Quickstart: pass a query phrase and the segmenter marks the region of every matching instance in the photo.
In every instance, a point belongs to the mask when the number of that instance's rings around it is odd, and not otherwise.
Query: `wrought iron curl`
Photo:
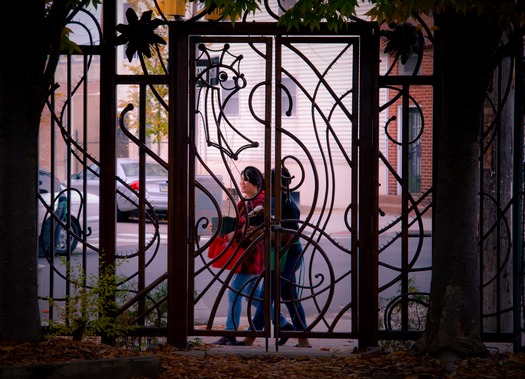
[[[83,230],[82,229],[79,222],[80,217],[84,205],[83,198],[83,194],[78,189],[72,188],[67,188],[59,191],[55,197],[51,199],[51,204],[48,204],[39,192],[37,195],[38,199],[45,208],[46,210],[39,235],[45,233],[44,228],[45,222],[49,219],[56,223],[55,228],[59,227],[67,233],[68,237],[72,237],[77,241],[96,250],[97,248],[87,242],[87,237],[91,235],[92,231],[91,227],[87,227],[87,231]],[[68,220],[63,220],[61,216],[57,212],[58,207],[56,205],[60,200],[61,196],[67,193],[67,198],[70,198],[70,192],[76,192],[80,198],[79,207],[75,216],[66,212]],[[51,249],[46,256],[47,260],[51,262],[51,254],[55,248],[51,247]],[[73,224],[76,224],[76,228],[80,231],[80,235],[75,232]]]
[[[122,111],[119,117],[119,125],[122,131],[140,150],[145,152],[148,156],[165,168],[168,169],[167,163],[163,160],[130,132],[126,126],[124,121],[126,114],[134,109],[133,104],[128,104]],[[159,219],[151,203],[146,198],[144,201],[145,205],[149,211],[145,215],[154,226],[154,232],[146,245],[146,251],[148,250],[156,243],[155,253],[148,263],[150,263],[153,258],[156,254],[159,248],[160,244]],[[135,194],[138,199],[140,194],[120,178],[116,175],[116,180],[123,186],[127,188],[130,192]],[[125,198],[125,199],[138,207],[138,202],[117,189],[117,194]],[[136,252],[122,256],[117,256],[120,258],[129,258],[137,255],[140,252],[136,251]]]
[[[430,294],[426,292],[410,292],[405,294],[401,294],[395,297],[389,302],[385,308],[383,318],[384,325],[387,331],[392,331],[392,318],[394,311],[404,304],[409,307],[408,303],[415,303],[416,305],[420,305],[425,308],[429,308],[429,300]],[[421,323],[420,326],[423,327],[425,323]],[[426,310],[424,313],[426,314]]]
[[[233,55],[230,51],[230,45],[226,43],[219,49],[212,49],[202,43],[198,45],[198,50],[202,52],[195,60],[203,60],[207,62],[207,67],[195,77],[195,84],[200,84],[198,99],[198,103],[195,111],[201,118],[204,131],[204,135],[208,146],[217,148],[221,153],[235,160],[237,160],[241,151],[250,148],[257,148],[259,143],[250,139],[237,128],[233,124],[226,116],[224,109],[232,97],[247,86],[247,81],[240,69],[240,65],[243,59],[243,55]],[[235,136],[237,136],[248,143],[239,147],[234,152],[234,147],[228,142],[227,135],[228,129],[232,130]],[[208,115],[207,108],[200,109],[200,104],[202,98],[205,105],[209,100],[212,105],[212,116]],[[211,125],[216,125],[216,140],[212,140]],[[218,53],[219,58],[216,62],[211,55],[213,52]],[[221,97],[221,89],[229,92],[224,99]],[[231,63],[226,63],[226,56],[232,59]],[[211,78],[216,78],[217,82],[212,82]],[[224,122],[227,127],[220,127]],[[232,85],[228,84],[231,77]],[[209,117],[212,117],[212,122],[209,121]]]
[[[408,97],[410,101],[417,109],[421,118],[421,127],[418,132],[411,140],[407,141],[407,144],[410,145],[416,143],[420,139],[423,134],[425,127],[425,122],[423,112],[421,107],[419,103],[412,95],[408,94]],[[397,117],[394,115],[389,118],[386,122],[384,127],[385,135],[391,142],[399,146],[403,145],[403,142],[398,140],[392,136],[392,135],[389,131],[389,126],[392,122],[397,121]],[[390,86],[386,86],[386,88],[398,91],[401,93],[405,90],[394,87]],[[397,125],[398,129],[402,126]]]

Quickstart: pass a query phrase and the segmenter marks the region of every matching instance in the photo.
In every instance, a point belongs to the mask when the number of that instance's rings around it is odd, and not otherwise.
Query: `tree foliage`
[[[203,6],[207,14],[212,13],[216,8],[221,9],[222,19],[229,17],[233,23],[242,16],[246,13],[254,13],[260,9],[261,0],[245,0],[241,1],[233,0],[194,0]]]
[[[333,0],[329,1],[307,0],[298,0],[292,8],[290,9],[279,19],[278,24],[286,26],[290,31],[293,27],[297,29],[301,26],[305,26],[313,30],[319,29],[321,21],[326,22],[329,29],[336,32],[344,28],[348,22],[356,17],[356,9],[358,6],[358,0]]]

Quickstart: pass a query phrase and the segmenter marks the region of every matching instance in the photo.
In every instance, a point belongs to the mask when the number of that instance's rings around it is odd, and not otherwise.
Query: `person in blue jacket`
[[[283,323],[282,316],[280,323],[280,330],[293,330],[304,331],[307,326],[304,309],[299,299],[296,271],[302,266],[302,247],[298,237],[294,235],[294,231],[299,229],[300,210],[297,204],[290,195],[288,190],[292,177],[289,171],[286,167],[282,166],[281,173],[282,177],[281,204],[281,225],[285,232],[281,233],[282,239],[282,246],[289,245],[287,251],[281,255],[280,295],[281,299],[286,306],[291,317],[292,323]],[[253,324],[256,330],[262,330],[264,327],[264,302],[260,301],[257,305],[255,314],[253,318]],[[273,295],[274,293],[273,288],[276,278],[275,267],[271,267],[271,271],[270,276],[271,280],[272,308],[274,303]],[[301,337],[298,341],[297,347],[311,347],[307,338]],[[244,343],[249,346],[253,344],[255,337],[246,337]],[[283,345],[287,342],[288,338],[281,338],[277,344]],[[275,202],[272,196],[272,215],[275,215]],[[272,169],[271,176],[271,183],[274,184],[275,169]],[[264,286],[260,294],[262,299],[264,296]]]

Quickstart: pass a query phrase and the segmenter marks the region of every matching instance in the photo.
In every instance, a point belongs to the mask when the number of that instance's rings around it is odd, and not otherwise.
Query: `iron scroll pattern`
[[[432,141],[431,128],[426,127],[426,118],[431,119],[430,107],[428,103],[421,105],[421,101],[432,97],[431,72],[424,71],[430,64],[423,65],[424,61],[432,58],[424,55],[423,47],[412,55],[412,68],[406,71],[404,76],[392,76],[397,72],[410,65],[401,64],[399,55],[395,55],[386,68],[382,78],[383,82],[382,89],[384,102],[380,107],[383,125],[381,138],[385,145],[379,152],[380,166],[384,168],[388,179],[385,184],[386,190],[385,196],[380,196],[380,220],[378,253],[379,257],[379,299],[380,319],[379,332],[381,340],[399,339],[404,340],[415,339],[424,328],[430,288],[431,258],[431,236],[432,184],[422,178],[431,176],[431,172],[422,172],[422,166],[431,167],[430,162],[430,146],[421,141]],[[381,198],[395,202],[394,209],[385,211],[386,207],[392,207],[387,200],[382,202]],[[418,185],[411,185],[410,178],[417,180]],[[422,163],[422,159],[428,159],[428,165]],[[421,39],[421,32],[417,32]],[[404,60],[407,64],[408,56]]]
[[[48,280],[41,288],[39,297],[43,311],[42,324],[49,325],[50,320],[59,322],[70,315],[63,311],[68,303],[74,303],[80,291],[97,291],[98,281],[96,277],[100,262],[96,264],[89,263],[94,252],[100,259],[103,250],[98,244],[98,236],[92,234],[92,220],[85,221],[84,216],[94,205],[89,203],[89,199],[95,199],[98,207],[98,193],[92,194],[83,188],[73,188],[70,180],[74,167],[81,168],[81,178],[84,182],[89,175],[99,180],[100,166],[96,150],[91,151],[89,146],[87,124],[85,134],[72,131],[72,123],[81,124],[71,116],[73,104],[87,93],[94,77],[100,77],[98,72],[100,59],[98,42],[103,40],[97,17],[84,8],[70,21],[71,26],[83,30],[79,34],[86,37],[85,41],[76,41],[83,52],[76,55],[63,55],[57,72],[67,71],[66,79],[58,73],[56,85],[50,93],[47,103],[51,127],[50,136],[53,140],[57,129],[60,137],[59,143],[45,141],[42,146],[59,146],[49,152],[51,175],[56,175],[54,170],[61,158],[56,157],[62,150],[69,155],[68,166],[62,169],[66,172],[63,189],[54,187],[55,195],[51,202],[38,193],[38,198],[45,210],[42,227],[39,233],[41,240],[47,243],[49,250],[44,252]],[[147,224],[144,242],[117,252],[112,266],[116,269],[116,293],[118,306],[125,306],[118,312],[127,312],[136,316],[138,312],[138,305],[133,299],[138,292],[144,292],[147,306],[151,307],[147,317],[137,317],[132,323],[161,325],[166,306],[166,299],[158,298],[163,289],[166,277],[154,278],[151,285],[152,294],[139,286],[139,278],[157,258],[161,245],[160,218],[147,199],[140,200],[140,193],[115,174],[116,190],[115,195],[122,197],[138,208],[143,201],[146,209],[143,222]],[[155,154],[125,126],[124,116],[134,108],[131,104],[122,111],[120,119],[120,128],[125,136],[149,157],[167,168],[166,163]],[[162,107],[167,107],[153,85],[149,85],[153,94]],[[144,265],[135,265],[131,270],[133,260],[137,261],[139,256],[144,257]],[[78,202],[78,210],[74,211],[73,201]],[[98,219],[104,214],[97,209]],[[64,207],[60,202],[62,198],[66,199]],[[144,60],[140,61],[145,68]]]
[[[430,288],[429,284],[432,268],[430,260],[424,253],[432,236],[428,223],[432,209],[432,182],[417,191],[411,190],[398,162],[409,159],[411,151],[425,148],[424,140],[432,140],[432,114],[424,112],[430,106],[423,104],[426,95],[432,95],[432,76],[430,49],[423,49],[416,57],[414,68],[403,77],[392,75],[401,68],[395,58],[382,76],[384,92],[390,93],[380,111],[385,115],[383,134],[390,148],[380,153],[380,159],[392,181],[388,188],[399,187],[403,203],[398,204],[399,214],[394,217],[381,215],[386,221],[380,231],[380,272],[392,272],[391,280],[380,284],[380,310],[383,315],[380,336],[385,339],[415,339],[424,326]],[[522,216],[515,215],[522,213],[523,182],[522,167],[515,169],[515,163],[523,160],[521,137],[515,145],[511,140],[511,123],[502,121],[509,116],[509,99],[512,92],[515,59],[507,57],[500,62],[486,96],[480,128],[482,135],[480,142],[480,186],[479,251],[482,270],[480,274],[482,332],[484,340],[492,338],[514,338],[512,333],[524,327],[513,322],[513,312],[521,313],[523,305],[523,290],[519,291],[519,303],[509,299],[513,256],[521,246]],[[408,109],[412,109],[419,119],[418,129],[409,134],[410,123],[402,118],[408,114]],[[402,259],[391,263],[396,251],[402,252]],[[392,150],[400,152],[395,158]],[[516,206],[521,210],[516,213]]]
[[[228,158],[237,160],[241,152],[246,149],[259,147],[259,143],[251,139],[238,128],[234,124],[229,118],[225,110],[246,86],[246,79],[240,69],[244,56],[232,54],[229,44],[225,44],[221,47],[213,49],[201,43],[198,47],[199,54],[197,58],[198,66],[202,67],[194,79],[198,89],[197,94],[198,102],[195,112],[201,121],[207,145],[218,149]],[[232,139],[236,137],[242,141],[238,147],[233,147],[228,139]],[[226,127],[230,129],[234,136],[225,134]],[[257,90],[258,86],[254,86],[253,91]]]
[[[485,97],[481,126],[482,136],[480,140],[480,223],[479,250],[481,271],[479,284],[482,307],[481,321],[483,337],[488,340],[495,335],[507,335],[508,341],[517,342],[524,329],[523,311],[525,302],[522,273],[513,277],[512,273],[518,266],[523,273],[523,223],[523,137],[523,130],[518,131],[522,126],[517,126],[510,120],[520,117],[515,113],[511,116],[513,90],[515,96],[519,97],[519,90],[515,90],[515,77],[523,76],[522,56],[514,56],[501,59]],[[516,314],[521,316],[518,322]]]
[[[255,288],[261,288],[269,277],[271,249],[266,250],[265,270],[251,279],[252,290],[235,290],[232,284],[236,269],[253,250],[255,245],[273,234],[284,221],[297,221],[300,227],[297,231],[281,231],[299,240],[302,246],[300,261],[296,268],[296,276],[300,278],[296,288],[300,295],[289,300],[276,299],[276,304],[296,308],[300,302],[307,310],[307,324],[304,330],[312,335],[352,336],[351,313],[355,305],[348,289],[352,287],[354,258],[349,243],[352,227],[352,205],[348,203],[342,214],[333,210],[333,192],[336,160],[348,172],[352,159],[346,149],[350,138],[348,134],[338,135],[341,130],[347,130],[348,122],[356,123],[354,111],[355,91],[348,89],[352,81],[333,88],[333,71],[347,72],[347,61],[356,52],[352,42],[342,43],[339,54],[325,62],[326,66],[320,71],[303,50],[307,44],[299,39],[283,44],[286,54],[300,61],[315,74],[316,83],[308,87],[302,84],[299,76],[294,76],[292,68],[283,67],[281,71],[286,83],[275,84],[275,102],[280,103],[284,97],[283,118],[289,118],[297,108],[296,98],[307,99],[311,111],[318,117],[311,117],[307,121],[318,140],[305,143],[292,128],[297,119],[283,120],[281,126],[265,129],[283,140],[275,148],[295,151],[279,158],[282,165],[290,170],[293,176],[292,185],[283,189],[288,197],[305,190],[306,182],[315,187],[311,199],[301,203],[302,217],[296,220],[287,220],[270,217],[254,232],[242,232],[239,238],[241,242],[257,236],[246,248],[231,270],[213,265],[220,258],[208,258],[208,249],[220,235],[219,231],[227,215],[236,219],[245,216],[237,211],[236,201],[246,202],[240,195],[238,172],[244,168],[236,163],[264,156],[273,161],[273,157],[265,155],[268,138],[253,125],[265,126],[268,122],[258,102],[270,80],[261,73],[269,58],[262,42],[239,43],[203,37],[193,43],[197,64],[202,64],[202,69],[190,72],[190,83],[195,84],[195,111],[195,125],[189,129],[197,131],[194,141],[204,140],[206,144],[194,146],[196,165],[220,184],[222,203],[214,200],[213,207],[215,228],[208,239],[197,241],[194,253],[194,281],[195,305],[206,303],[209,313],[204,319],[194,319],[193,335],[244,335],[255,329],[253,319],[256,303],[263,300]],[[223,331],[228,295],[243,302],[241,323],[235,331]],[[240,107],[249,111],[233,119],[227,108],[236,96],[246,103]],[[341,235],[334,235],[326,229],[336,217],[341,225]],[[210,217],[198,218],[196,229],[209,227]],[[210,166],[206,159],[214,155],[225,167]],[[256,73],[241,64],[244,60],[258,68]],[[328,162],[318,171],[319,157]],[[281,276],[278,280],[281,284],[289,280]],[[271,313],[267,308],[265,317],[272,318]],[[279,259],[277,251],[273,258],[276,263]],[[227,208],[234,214],[223,214]],[[334,256],[342,263],[334,263]],[[199,130],[205,138],[199,138]],[[254,63],[258,59],[265,63]],[[267,179],[269,172],[263,172]],[[218,172],[225,173],[220,178]],[[281,246],[286,250],[284,241]]]
[[[54,85],[50,89],[40,128],[40,164],[49,169],[50,176],[56,178],[63,169],[66,173],[66,179],[60,183],[60,189],[52,184],[49,194],[37,193],[37,201],[44,211],[41,227],[38,231],[39,239],[39,258],[44,258],[42,270],[46,270],[50,279],[45,283],[39,283],[39,298],[42,310],[42,325],[48,325],[48,320],[60,318],[57,312],[63,305],[67,303],[73,288],[80,288],[86,284],[73,275],[73,265],[89,251],[99,252],[99,248],[92,238],[93,234],[92,225],[86,220],[88,195],[81,190],[70,186],[70,167],[76,162],[95,162],[94,158],[72,133],[71,116],[74,101],[89,84],[91,70],[96,67],[98,61],[96,56],[97,42],[101,40],[101,27],[95,15],[86,9],[77,9],[69,21],[68,26],[84,39],[74,41],[82,52],[78,55],[64,54],[59,61]],[[70,154],[72,160],[67,167],[62,167],[64,161],[59,152]],[[79,267],[87,269],[78,262]],[[67,75],[59,75],[63,71]]]

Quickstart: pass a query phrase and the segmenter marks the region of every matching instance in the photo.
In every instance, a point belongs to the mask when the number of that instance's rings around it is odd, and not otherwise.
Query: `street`
[[[298,273],[304,288],[302,292],[303,304],[309,322],[317,322],[324,331],[330,327],[322,325],[340,317],[342,321],[347,320],[343,329],[348,327],[349,316],[346,310],[352,302],[350,281],[355,271],[350,265],[350,255],[347,250],[350,245],[350,234],[338,233],[335,237],[338,246],[324,238],[320,239],[316,250],[311,246],[306,248],[303,267]],[[205,267],[208,260],[205,250],[195,261],[195,289],[202,297],[200,304],[208,311],[216,311],[214,325],[224,324],[227,310],[226,290],[221,298],[218,298],[221,288],[221,283],[230,272],[226,271],[219,275],[219,269]],[[117,246],[117,254],[125,258],[117,266],[117,277],[130,278],[126,286],[136,288],[138,257],[133,255],[138,244],[138,223],[134,222],[118,223]],[[380,253],[379,287],[384,288],[380,295],[380,299],[389,299],[399,294],[399,283],[392,281],[398,276],[401,259],[400,248],[401,244],[399,240],[389,245],[390,234],[380,238],[379,247],[389,244],[387,249]],[[151,247],[145,257],[146,267],[144,279],[146,286],[167,271],[167,224],[160,224],[159,239],[154,238],[152,225],[147,224],[145,243],[153,239],[153,246],[158,246],[157,254]],[[50,294],[59,300],[66,297],[65,280],[65,268],[61,257],[54,257],[55,267],[52,292],[49,286],[50,264],[45,258],[39,258],[39,264],[44,266],[39,273],[39,290],[41,297]],[[413,266],[414,269],[431,266],[431,237],[427,236],[422,241],[420,254]],[[430,271],[410,273],[409,278],[413,278],[413,284],[419,291],[428,292],[430,288]],[[87,250],[86,261],[88,283],[92,273],[97,273],[98,257],[94,251]],[[71,268],[80,267],[82,260],[81,243],[72,255]],[[418,239],[413,237],[409,239],[409,261],[413,258],[418,245]],[[40,304],[44,318],[47,314],[48,303],[41,300]],[[96,246],[99,240],[95,237],[88,242]],[[200,241],[201,247],[209,237],[203,236]],[[315,320],[321,312],[322,318]]]

